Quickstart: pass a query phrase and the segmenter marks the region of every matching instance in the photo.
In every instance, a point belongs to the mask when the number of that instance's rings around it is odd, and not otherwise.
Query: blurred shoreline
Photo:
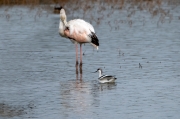
[[[40,17],[43,10],[47,11],[47,13],[52,13],[59,14],[59,11],[55,8],[62,6],[65,8],[66,12],[70,17],[74,18],[78,18],[89,19],[90,22],[95,22],[97,25],[100,24],[103,19],[107,19],[107,24],[112,27],[112,22],[116,23],[114,24],[121,22],[125,22],[120,17],[113,20],[109,20],[110,18],[113,14],[117,14],[116,12],[120,12],[118,14],[122,14],[124,11],[127,17],[125,21],[128,22],[129,26],[132,26],[133,23],[132,18],[135,14],[139,12],[143,14],[145,13],[150,14],[151,18],[158,16],[158,19],[157,24],[161,23],[166,17],[170,23],[174,16],[172,12],[172,10],[180,6],[180,1],[176,0],[124,0],[93,0],[89,1],[85,0],[0,0],[0,5],[1,7],[5,7],[4,12],[1,16],[5,15],[8,20],[12,14],[8,12],[11,8],[15,6],[20,7],[26,7],[31,10],[38,8],[35,17],[37,16],[37,13]],[[180,16],[178,16],[178,19],[180,19]]]
[[[90,0],[92,1],[84,0],[0,0],[0,5],[33,5],[50,4],[58,4],[62,6],[63,6],[67,4],[76,5],[87,4],[91,3],[92,4],[106,4],[115,6],[119,6],[121,7],[126,4],[127,4],[127,3],[132,5],[145,3],[150,4],[150,3],[152,4],[161,5],[163,2],[168,4],[179,5],[180,3],[180,1],[178,0]]]

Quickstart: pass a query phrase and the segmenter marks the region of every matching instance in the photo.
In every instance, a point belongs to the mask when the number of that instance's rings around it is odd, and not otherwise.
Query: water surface
[[[112,23],[109,25],[107,19],[115,19],[119,17],[123,20],[127,19],[126,11],[114,11],[110,18],[104,19],[98,26],[92,21],[100,42],[99,50],[97,52],[90,44],[83,45],[83,49],[84,53],[83,58],[82,75],[76,74],[75,59],[75,46],[67,39],[60,37],[58,33],[59,19],[59,15],[47,12],[45,9],[39,14],[37,14],[37,9],[32,10],[24,7],[17,7],[9,8],[7,12],[3,6],[0,10],[1,17],[0,18],[1,23],[0,32],[1,32],[0,43],[0,119],[14,119],[25,118],[48,119],[52,118],[55,119],[60,118],[87,119],[110,118],[139,119],[139,118],[148,119],[179,119],[180,117],[180,66],[180,26],[179,21],[180,8],[178,7],[170,11],[173,13],[173,19],[169,23],[169,18],[165,18],[164,22],[157,24],[159,17],[153,17],[145,12],[137,12],[132,18],[132,26],[125,22],[121,22],[118,24]],[[104,73],[109,74],[116,75],[117,79],[116,83],[112,84],[99,84],[97,80],[98,74],[90,72],[96,71],[100,67],[103,69]],[[74,15],[68,14],[70,20]],[[139,69],[139,62],[143,66]]]

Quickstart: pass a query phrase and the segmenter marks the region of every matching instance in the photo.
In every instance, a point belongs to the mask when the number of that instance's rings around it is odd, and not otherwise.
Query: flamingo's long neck
[[[65,27],[67,24],[66,18],[66,14],[64,9],[61,9],[60,13],[60,17],[59,28],[59,32],[62,37],[66,37],[64,33],[64,31],[66,27]]]
[[[59,28],[59,32],[61,36],[65,37],[64,33],[65,27],[66,26],[67,26],[66,16],[64,16],[65,18],[63,21],[60,17]]]
[[[59,29],[63,29],[63,23],[61,19],[60,18],[59,25]]]
[[[61,29],[65,28],[66,25],[67,27],[67,22],[65,18],[65,20],[61,20],[61,18],[59,24],[59,29]]]
[[[64,37],[64,30],[65,28],[63,23],[61,19],[60,18],[59,27],[59,32],[62,37]]]
[[[64,26],[67,27],[68,26],[67,23],[66,18],[63,22]]]

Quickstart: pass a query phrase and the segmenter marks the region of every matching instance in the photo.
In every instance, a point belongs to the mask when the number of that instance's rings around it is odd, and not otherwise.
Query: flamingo
[[[76,65],[78,65],[78,44],[80,44],[80,64],[82,67],[82,44],[85,43],[91,43],[98,51],[99,41],[95,33],[95,31],[92,25],[89,23],[81,19],[77,19],[71,20],[68,22],[67,22],[65,10],[61,7],[60,10],[60,18],[59,29],[59,33],[61,37],[69,38],[71,41],[71,42],[75,44],[76,50]]]

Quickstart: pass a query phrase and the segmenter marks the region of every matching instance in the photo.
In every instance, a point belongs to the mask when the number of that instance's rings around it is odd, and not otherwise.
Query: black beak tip
[[[59,10],[59,11],[64,8],[62,6],[58,7],[60,6],[56,6],[55,5],[54,10]]]
[[[60,10],[63,9],[62,5],[61,7],[60,5]]]

